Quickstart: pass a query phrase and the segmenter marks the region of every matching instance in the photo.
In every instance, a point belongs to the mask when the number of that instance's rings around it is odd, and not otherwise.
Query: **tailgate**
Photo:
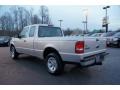
[[[101,37],[84,37],[85,45],[84,52],[86,53],[94,51],[98,51],[106,48],[106,39]]]

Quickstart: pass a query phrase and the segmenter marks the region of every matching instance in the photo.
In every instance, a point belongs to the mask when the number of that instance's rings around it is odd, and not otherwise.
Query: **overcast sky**
[[[50,16],[52,21],[55,26],[59,26],[59,24],[58,20],[61,19],[63,20],[62,24],[62,28],[70,28],[74,29],[75,28],[79,28],[83,29],[84,27],[82,21],[86,21],[85,20],[84,10],[87,9],[88,11],[88,29],[90,30],[97,29],[101,29],[102,27],[102,19],[105,15],[105,10],[103,10],[103,6],[96,6],[98,5],[90,6],[78,6],[74,5],[76,6],[69,5],[67,6],[59,5],[54,6],[56,5],[52,6],[46,6],[48,7]],[[120,6],[114,5],[115,6],[110,6],[109,10],[108,8],[109,24],[110,22],[109,26],[109,30],[115,30],[119,28],[120,28]],[[25,6],[23,7],[30,8],[30,7],[34,8],[34,12],[38,12],[38,10],[40,6]]]
[[[62,27],[65,28],[69,28],[67,27],[74,28],[79,28],[83,29],[84,28],[83,25],[82,21],[84,21],[85,20],[84,9],[88,9],[88,29],[92,30],[95,29],[101,29],[102,27],[102,19],[105,15],[105,10],[101,9],[104,7],[102,6],[48,6],[50,13],[51,18],[54,24],[58,26],[59,26],[59,24],[58,19],[62,19],[63,20]],[[108,9],[109,21],[109,29],[114,30],[120,28],[120,6],[112,6]]]

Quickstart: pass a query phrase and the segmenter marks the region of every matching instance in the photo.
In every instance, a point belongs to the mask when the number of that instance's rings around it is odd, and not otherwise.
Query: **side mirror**
[[[19,35],[18,33],[17,38],[22,38],[20,34]]]

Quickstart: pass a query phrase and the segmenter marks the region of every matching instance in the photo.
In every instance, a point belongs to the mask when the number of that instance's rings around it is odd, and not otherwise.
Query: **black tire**
[[[7,44],[8,48],[10,46],[10,42],[8,42]]]
[[[64,68],[64,65],[59,55],[54,53],[51,53],[47,55],[45,59],[46,59],[46,66],[49,73],[53,75],[59,75],[63,72]],[[54,70],[53,68],[54,66]],[[53,69],[53,70],[52,71],[52,69]]]
[[[15,47],[13,46],[10,47],[11,58],[13,59],[17,59],[19,54],[17,53]]]

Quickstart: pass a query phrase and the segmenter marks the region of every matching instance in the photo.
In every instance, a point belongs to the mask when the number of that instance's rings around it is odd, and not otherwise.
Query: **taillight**
[[[79,54],[84,53],[84,41],[77,41],[75,45],[75,53]]]

